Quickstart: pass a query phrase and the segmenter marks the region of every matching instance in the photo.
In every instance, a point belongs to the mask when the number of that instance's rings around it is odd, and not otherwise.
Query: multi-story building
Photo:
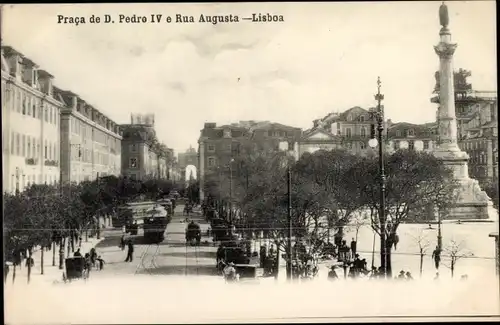
[[[252,121],[241,121],[241,122],[217,127],[216,123],[205,123],[199,139],[199,163],[200,197],[202,201],[204,198],[204,187],[205,179],[212,177],[223,170],[227,171],[232,158],[238,156],[242,144],[247,141],[264,143],[272,148],[279,150],[279,146],[280,142],[287,141],[298,151],[298,142],[302,133],[301,129],[267,121],[260,122]],[[239,166],[233,166],[235,170]]]
[[[11,47],[2,47],[2,124],[4,151],[3,156],[4,190],[9,191],[22,190],[31,184],[57,184],[64,182],[94,179],[99,175],[120,175],[120,143],[121,139],[117,125],[73,93],[59,89],[53,85],[53,75],[40,69],[36,64]]]
[[[123,175],[136,180],[161,179],[168,179],[169,175],[169,164],[171,164],[171,155],[173,155],[173,150],[169,150],[165,145],[158,143],[154,126],[151,122],[146,124],[134,124],[120,125],[123,131],[122,148],[122,158],[121,163]]]
[[[430,152],[437,146],[437,123],[432,123],[420,124],[420,125],[403,122],[395,123],[388,119],[387,124],[388,128],[387,133],[388,146],[391,151],[395,151],[399,149],[405,149]]]
[[[330,150],[338,148],[343,148],[357,154],[366,154],[372,150],[368,146],[372,121],[371,112],[373,108],[367,110],[360,107],[353,107],[342,113],[331,113],[323,118],[313,121],[313,128],[304,132],[299,144],[299,156],[306,152],[313,152],[322,149]],[[387,135],[387,126],[384,129],[384,135]]]
[[[42,70],[32,61],[11,47],[5,46],[1,48],[2,133],[3,147],[2,159],[3,167],[3,190],[9,192],[22,191],[31,184],[58,184],[60,177],[60,112],[64,104],[52,91],[52,83],[53,77],[47,72]]]
[[[480,181],[486,181],[498,176],[498,136],[497,93],[494,91],[475,91],[472,86],[466,79],[472,75],[470,71],[460,69],[454,73],[454,80],[455,102],[458,130],[459,147],[469,155],[469,176]],[[431,102],[439,104],[439,73],[436,73],[436,84],[434,92],[437,95],[431,98]]]
[[[60,127],[61,141],[61,182],[79,182],[96,179],[97,177],[113,175],[117,176],[121,175],[121,131],[118,125],[91,105],[87,103],[77,94],[54,87],[54,94],[65,104],[61,111],[61,123]]]

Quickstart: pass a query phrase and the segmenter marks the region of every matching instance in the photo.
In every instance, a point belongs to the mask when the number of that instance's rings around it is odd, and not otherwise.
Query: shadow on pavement
[[[168,243],[169,246],[178,248],[181,247],[185,247],[186,245],[186,244],[185,240],[179,240],[177,241],[173,240],[169,240]],[[212,243],[210,242],[205,243],[202,241],[200,245],[200,247],[214,247]],[[193,246],[188,246],[191,247]]]
[[[159,255],[162,256],[177,257],[198,258],[213,258],[215,263],[216,252],[212,252],[200,251],[196,254],[196,252],[192,251],[186,253],[184,252],[175,252],[163,253]]]
[[[147,269],[141,269],[137,274],[154,275],[187,275],[194,276],[192,275],[207,276],[218,276],[218,272],[215,265],[189,265],[185,266],[179,265],[171,265],[169,266],[162,266],[157,268]]]

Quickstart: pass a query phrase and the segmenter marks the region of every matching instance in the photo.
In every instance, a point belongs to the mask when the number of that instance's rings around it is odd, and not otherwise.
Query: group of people
[[[97,254],[96,249],[91,247],[90,251],[83,256],[85,260],[84,268],[88,273],[92,268],[96,268],[101,271],[104,267],[105,262],[101,256]],[[79,247],[74,253],[74,257],[82,257],[82,255]]]

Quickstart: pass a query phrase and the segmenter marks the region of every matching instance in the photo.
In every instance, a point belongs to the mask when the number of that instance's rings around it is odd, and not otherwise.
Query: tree
[[[355,231],[355,241],[358,242],[358,235],[360,228],[366,225],[369,221],[369,217],[367,212],[365,211],[360,211],[360,212],[354,215],[351,219],[350,225],[352,226]]]
[[[27,209],[25,198],[20,195],[13,195],[8,193],[4,193],[4,245],[7,259],[13,260],[13,271],[12,275],[14,283],[16,276],[16,269],[22,261],[21,256],[21,252],[26,249],[30,235],[28,230],[25,226],[25,217]]]
[[[420,277],[422,276],[423,268],[423,263],[424,257],[427,252],[427,251],[430,246],[430,242],[427,237],[423,230],[420,230],[418,234],[416,235],[409,233],[408,234],[414,241],[418,248],[419,249],[420,263],[419,271]]]
[[[273,239],[278,248],[288,256],[290,249],[287,243],[288,232],[287,209],[288,205],[286,167],[287,163],[291,164],[292,184],[291,193],[292,201],[292,234],[296,242],[307,241],[308,245],[308,254],[312,255],[320,252],[329,238],[329,226],[334,226],[341,231],[355,212],[363,206],[360,192],[366,188],[365,182],[362,177],[353,176],[358,167],[359,157],[342,150],[332,151],[319,151],[313,154],[305,154],[295,164],[291,159],[287,162],[285,153],[263,148],[265,150],[252,150],[248,156],[239,156],[244,164],[235,190],[242,192],[240,204],[245,214],[249,216],[248,226],[263,230],[268,237]]]
[[[29,252],[29,258],[31,258],[32,252],[32,248],[35,246],[40,245],[41,249],[41,258],[40,262],[41,274],[44,274],[44,249],[51,246],[54,230],[63,222],[64,216],[60,213],[61,203],[62,205],[60,191],[55,186],[45,185],[33,185],[22,194],[26,196],[28,210],[26,213],[26,217],[30,219],[34,228],[31,234],[32,245],[28,248]],[[28,264],[28,272],[31,272],[30,264]]]
[[[371,226],[381,239],[381,267],[387,271],[387,275],[392,277],[391,252],[397,236],[397,231],[400,224],[411,219],[411,210],[420,210],[432,203],[444,211],[456,204],[458,183],[452,178],[452,171],[447,168],[442,161],[430,154],[411,150],[399,150],[386,158],[385,162],[386,180],[386,206],[384,219],[379,217],[380,201],[380,190],[378,165],[376,159],[367,158],[364,166],[359,167],[366,171],[369,187],[366,191],[363,191],[365,203],[370,212]],[[385,248],[382,244],[382,233],[385,237]]]
[[[449,244],[444,249],[444,256],[448,258],[448,263],[443,263],[447,267],[451,269],[451,275],[453,278],[457,263],[460,259],[475,256],[470,250],[466,249],[464,241],[458,242],[452,239]]]
[[[494,177],[494,178],[482,183],[481,186],[483,189],[485,191],[492,201],[493,205],[494,208],[498,210],[499,208],[499,189],[498,176]]]

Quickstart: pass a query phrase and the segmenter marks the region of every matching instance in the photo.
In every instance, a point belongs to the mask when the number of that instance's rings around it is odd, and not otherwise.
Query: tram
[[[123,205],[118,208],[116,215],[113,219],[113,227],[118,228],[125,226],[128,228],[133,225],[136,220],[139,225],[142,221],[146,215],[147,211],[155,207],[156,203],[152,201],[143,201],[141,202],[130,202]]]
[[[144,217],[143,222],[144,238],[146,242],[153,243],[158,243],[162,242],[165,238],[165,232],[167,225],[169,222],[169,215],[167,210],[162,206],[158,204],[154,207],[146,212],[147,216]]]

